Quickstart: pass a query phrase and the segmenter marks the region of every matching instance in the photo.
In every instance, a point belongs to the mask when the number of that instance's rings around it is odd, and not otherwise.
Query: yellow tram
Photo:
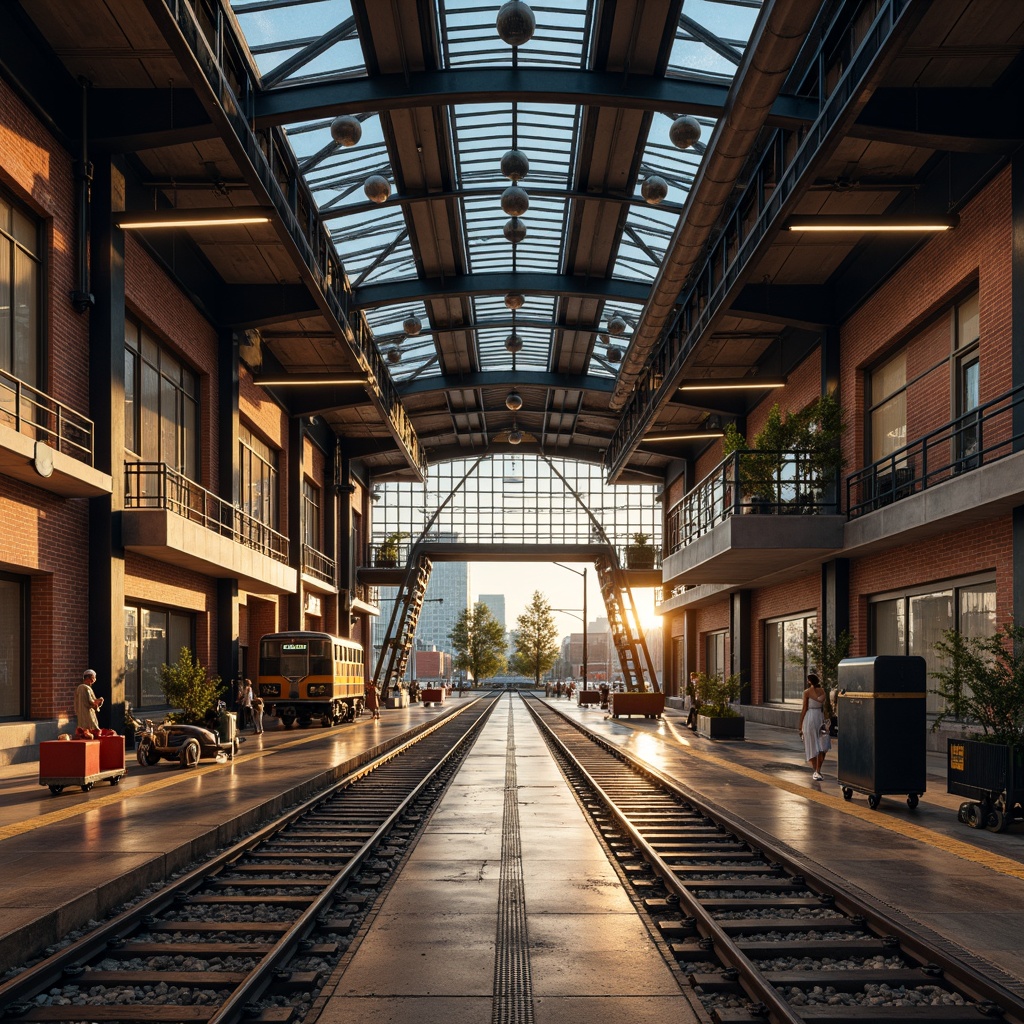
[[[359,643],[322,632],[295,631],[267,634],[260,639],[257,694],[262,697],[270,714],[280,717],[285,728],[290,728],[296,720],[305,729],[315,718],[325,727],[352,720],[363,711],[365,669],[363,648]]]

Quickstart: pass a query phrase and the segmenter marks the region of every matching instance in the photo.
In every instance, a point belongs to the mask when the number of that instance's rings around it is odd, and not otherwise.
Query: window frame
[[[30,682],[31,678],[31,641],[32,619],[29,593],[31,584],[30,578],[0,570],[0,581],[13,584],[19,588],[18,599],[18,612],[19,616],[17,637],[20,678],[17,683],[19,710],[14,715],[0,716],[0,723],[22,721],[30,718],[31,702]]]
[[[279,531],[281,512],[280,487],[280,469],[281,451],[263,438],[247,424],[240,422],[238,439],[239,451],[239,509],[254,521],[275,531]],[[266,467],[266,474],[261,474],[260,480],[267,480],[269,485],[265,490],[269,501],[269,519],[254,511],[255,505],[247,498],[254,482],[251,472],[253,463]],[[261,445],[271,458],[266,458],[259,449]],[[267,502],[261,502],[261,509],[266,506]]]
[[[50,240],[51,231],[47,220],[18,199],[8,190],[0,187],[0,199],[14,211],[19,213],[31,222],[34,228],[36,253],[32,253],[15,237],[13,229],[0,224],[0,234],[11,243],[10,269],[11,305],[12,310],[10,344],[11,367],[7,372],[14,376],[17,363],[14,348],[14,262],[16,249],[23,251],[36,264],[35,311],[36,328],[35,335],[35,379],[23,382],[43,392],[47,391],[49,356],[48,340],[49,334],[49,304],[46,300],[49,290],[49,253],[52,246]],[[0,358],[4,355],[4,339],[0,337]]]
[[[803,691],[806,687],[806,678],[811,668],[808,655],[808,639],[812,626],[817,626],[819,615],[817,610],[807,610],[799,612],[793,612],[763,620],[762,627],[763,645],[764,699],[765,703],[786,705],[793,705],[801,701]],[[778,695],[771,692],[774,679],[771,661],[771,646],[769,642],[769,629],[798,621],[803,623],[801,648],[803,652],[803,661],[797,685],[798,696],[788,696],[787,678],[785,671],[786,666],[795,666],[795,663],[784,657],[783,663],[782,694]],[[783,636],[783,655],[785,651],[785,641]]]
[[[133,708],[164,708],[166,704],[142,704],[143,693],[141,668],[142,664],[142,631],[143,612],[153,612],[166,614],[168,618],[167,630],[165,640],[165,664],[174,664],[169,659],[173,653],[169,649],[171,638],[170,616],[175,615],[188,619],[189,645],[193,657],[197,657],[196,640],[197,636],[198,616],[196,611],[139,600],[126,599],[124,603],[123,619],[125,623],[124,684],[125,699],[132,703]],[[130,610],[135,612],[135,647],[136,651],[133,688],[134,692],[129,695],[129,666],[132,662],[128,655],[129,639],[127,632],[127,614]]]

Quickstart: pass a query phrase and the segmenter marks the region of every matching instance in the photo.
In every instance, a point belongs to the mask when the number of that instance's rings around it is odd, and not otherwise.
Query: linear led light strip
[[[785,227],[790,231],[859,233],[940,232],[950,230],[958,226],[959,220],[958,216],[919,218],[901,218],[882,215],[853,215],[844,217],[832,215],[797,215],[789,218]]]
[[[255,379],[254,383],[259,386],[280,386],[349,385],[366,385],[366,379],[361,377],[322,377],[296,376],[294,377],[266,378]]]
[[[122,229],[159,229],[193,227],[212,227],[268,223],[270,219],[269,211],[259,207],[238,207],[234,208],[202,209],[183,209],[148,211],[134,211],[115,214],[115,225]]]

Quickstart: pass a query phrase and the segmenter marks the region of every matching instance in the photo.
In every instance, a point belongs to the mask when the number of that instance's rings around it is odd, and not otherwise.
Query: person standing
[[[264,731],[263,719],[264,711],[264,702],[262,698],[257,696],[253,699],[251,709],[252,709],[254,732],[261,735]]]
[[[96,730],[100,728],[97,715],[97,711],[104,703],[103,697],[96,697],[93,687],[96,680],[96,672],[91,669],[86,669],[83,675],[83,680],[76,689],[75,696],[75,709],[78,728],[89,730]]]
[[[824,717],[826,694],[817,675],[812,673],[807,676],[808,687],[804,690],[799,725],[799,729],[804,745],[806,759],[812,767],[812,779],[819,782],[823,779],[821,771],[826,754],[831,748],[831,739],[829,733],[829,726]]]
[[[253,701],[254,697],[251,679],[245,678],[240,701],[241,717],[241,726],[252,725],[254,721],[253,716]]]
[[[686,724],[692,731],[696,731],[697,727],[697,716],[699,712],[700,703],[699,690],[699,673],[696,671],[690,671],[689,680],[686,690],[688,705]]]
[[[372,681],[365,682],[364,693],[366,709],[372,713],[372,720],[380,720],[380,703],[378,691]]]

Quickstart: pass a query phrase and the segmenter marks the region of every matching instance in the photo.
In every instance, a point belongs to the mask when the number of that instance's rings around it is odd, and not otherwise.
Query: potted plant
[[[648,718],[660,718],[664,712],[665,704],[665,694],[660,691],[637,690],[639,691],[614,691],[609,694],[609,717],[618,718],[623,715],[627,716],[638,715]]]
[[[376,549],[375,566],[393,568],[399,565],[400,545],[410,535],[404,531],[395,531],[386,535]]]
[[[711,675],[702,672],[698,674],[696,685],[698,706],[697,717],[697,734],[712,739],[744,739],[745,718],[730,704],[739,697],[741,682],[740,674],[736,673],[727,676]]]
[[[942,639],[934,646],[946,664],[932,675],[939,681],[935,691],[945,702],[933,725],[934,730],[951,718],[961,724],[961,735],[947,739],[947,792],[974,798],[960,807],[960,820],[975,828],[1003,831],[1016,819],[1024,818],[1024,627],[1009,621],[989,637],[970,637],[952,629],[944,631]]]
[[[627,569],[652,569],[654,565],[654,549],[647,534],[640,532],[632,534],[632,543],[626,546],[626,553]]]

